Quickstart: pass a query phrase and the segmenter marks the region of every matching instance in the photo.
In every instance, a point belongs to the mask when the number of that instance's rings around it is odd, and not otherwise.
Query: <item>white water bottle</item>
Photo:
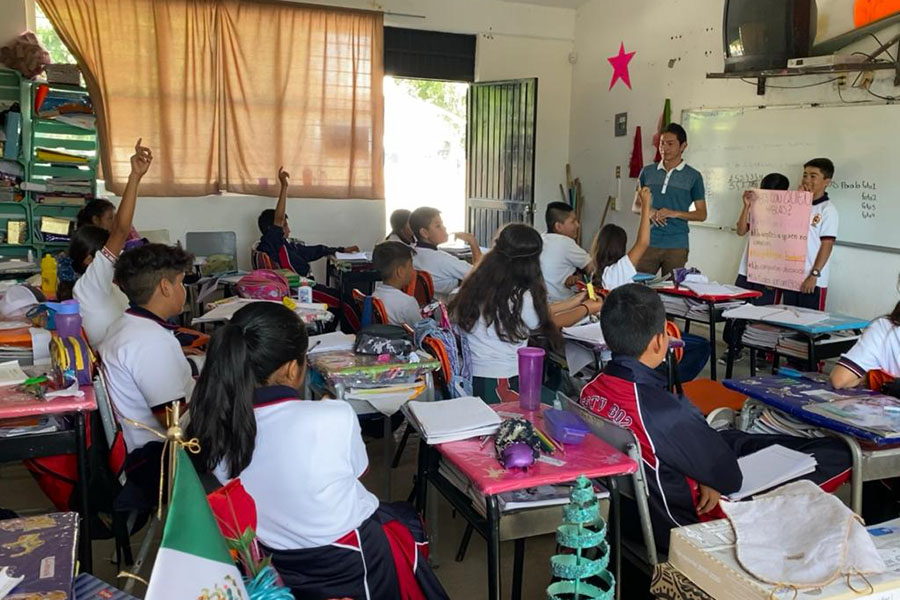
[[[303,304],[311,304],[313,301],[313,292],[312,287],[307,285],[303,285],[298,288],[297,297],[298,303]]]

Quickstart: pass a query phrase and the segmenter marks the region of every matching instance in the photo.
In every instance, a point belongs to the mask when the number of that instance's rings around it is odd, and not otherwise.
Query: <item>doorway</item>
[[[384,79],[384,107],[385,123],[384,132],[386,215],[386,231],[390,231],[389,219],[392,211],[403,208],[411,211],[422,206],[431,206],[441,211],[448,232],[464,231],[466,226],[465,198],[466,194],[466,101],[469,84],[462,82],[404,78],[389,76]]]

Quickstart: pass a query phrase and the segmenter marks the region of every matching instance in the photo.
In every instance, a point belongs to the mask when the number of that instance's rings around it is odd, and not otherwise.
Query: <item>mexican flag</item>
[[[210,508],[202,485],[185,451],[179,447],[177,451],[176,464],[172,498],[157,557],[152,571],[146,600],[207,599],[249,600],[249,596],[231,556]]]

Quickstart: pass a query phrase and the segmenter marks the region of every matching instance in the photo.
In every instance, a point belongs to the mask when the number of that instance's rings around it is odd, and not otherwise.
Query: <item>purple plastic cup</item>
[[[519,397],[520,407],[527,411],[535,411],[540,408],[543,371],[543,363],[545,352],[542,348],[524,347],[518,349]]]

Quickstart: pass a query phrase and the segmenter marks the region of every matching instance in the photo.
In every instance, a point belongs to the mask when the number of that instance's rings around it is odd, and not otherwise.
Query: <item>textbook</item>
[[[74,576],[76,543],[78,534],[78,514],[73,512],[40,515],[0,521],[0,565],[10,568],[8,575],[15,577],[24,576],[24,580],[14,588],[14,598],[69,598]]]
[[[804,406],[804,410],[825,416],[836,421],[886,437],[893,437],[900,434],[900,400],[887,395],[877,395],[866,398],[857,398],[811,403]]]
[[[814,457],[776,444],[763,449],[738,459],[738,463],[743,476],[743,485],[739,491],[728,496],[729,500],[738,501],[756,494],[776,487],[782,484],[812,472],[816,469],[817,463]]]
[[[432,402],[410,401],[407,406],[410,418],[429,445],[434,445],[494,434],[498,431],[502,418],[479,397],[470,396]]]
[[[89,159],[85,156],[65,151],[49,149],[48,148],[38,147],[36,150],[36,159],[40,162],[70,163],[75,164],[89,164]]]

